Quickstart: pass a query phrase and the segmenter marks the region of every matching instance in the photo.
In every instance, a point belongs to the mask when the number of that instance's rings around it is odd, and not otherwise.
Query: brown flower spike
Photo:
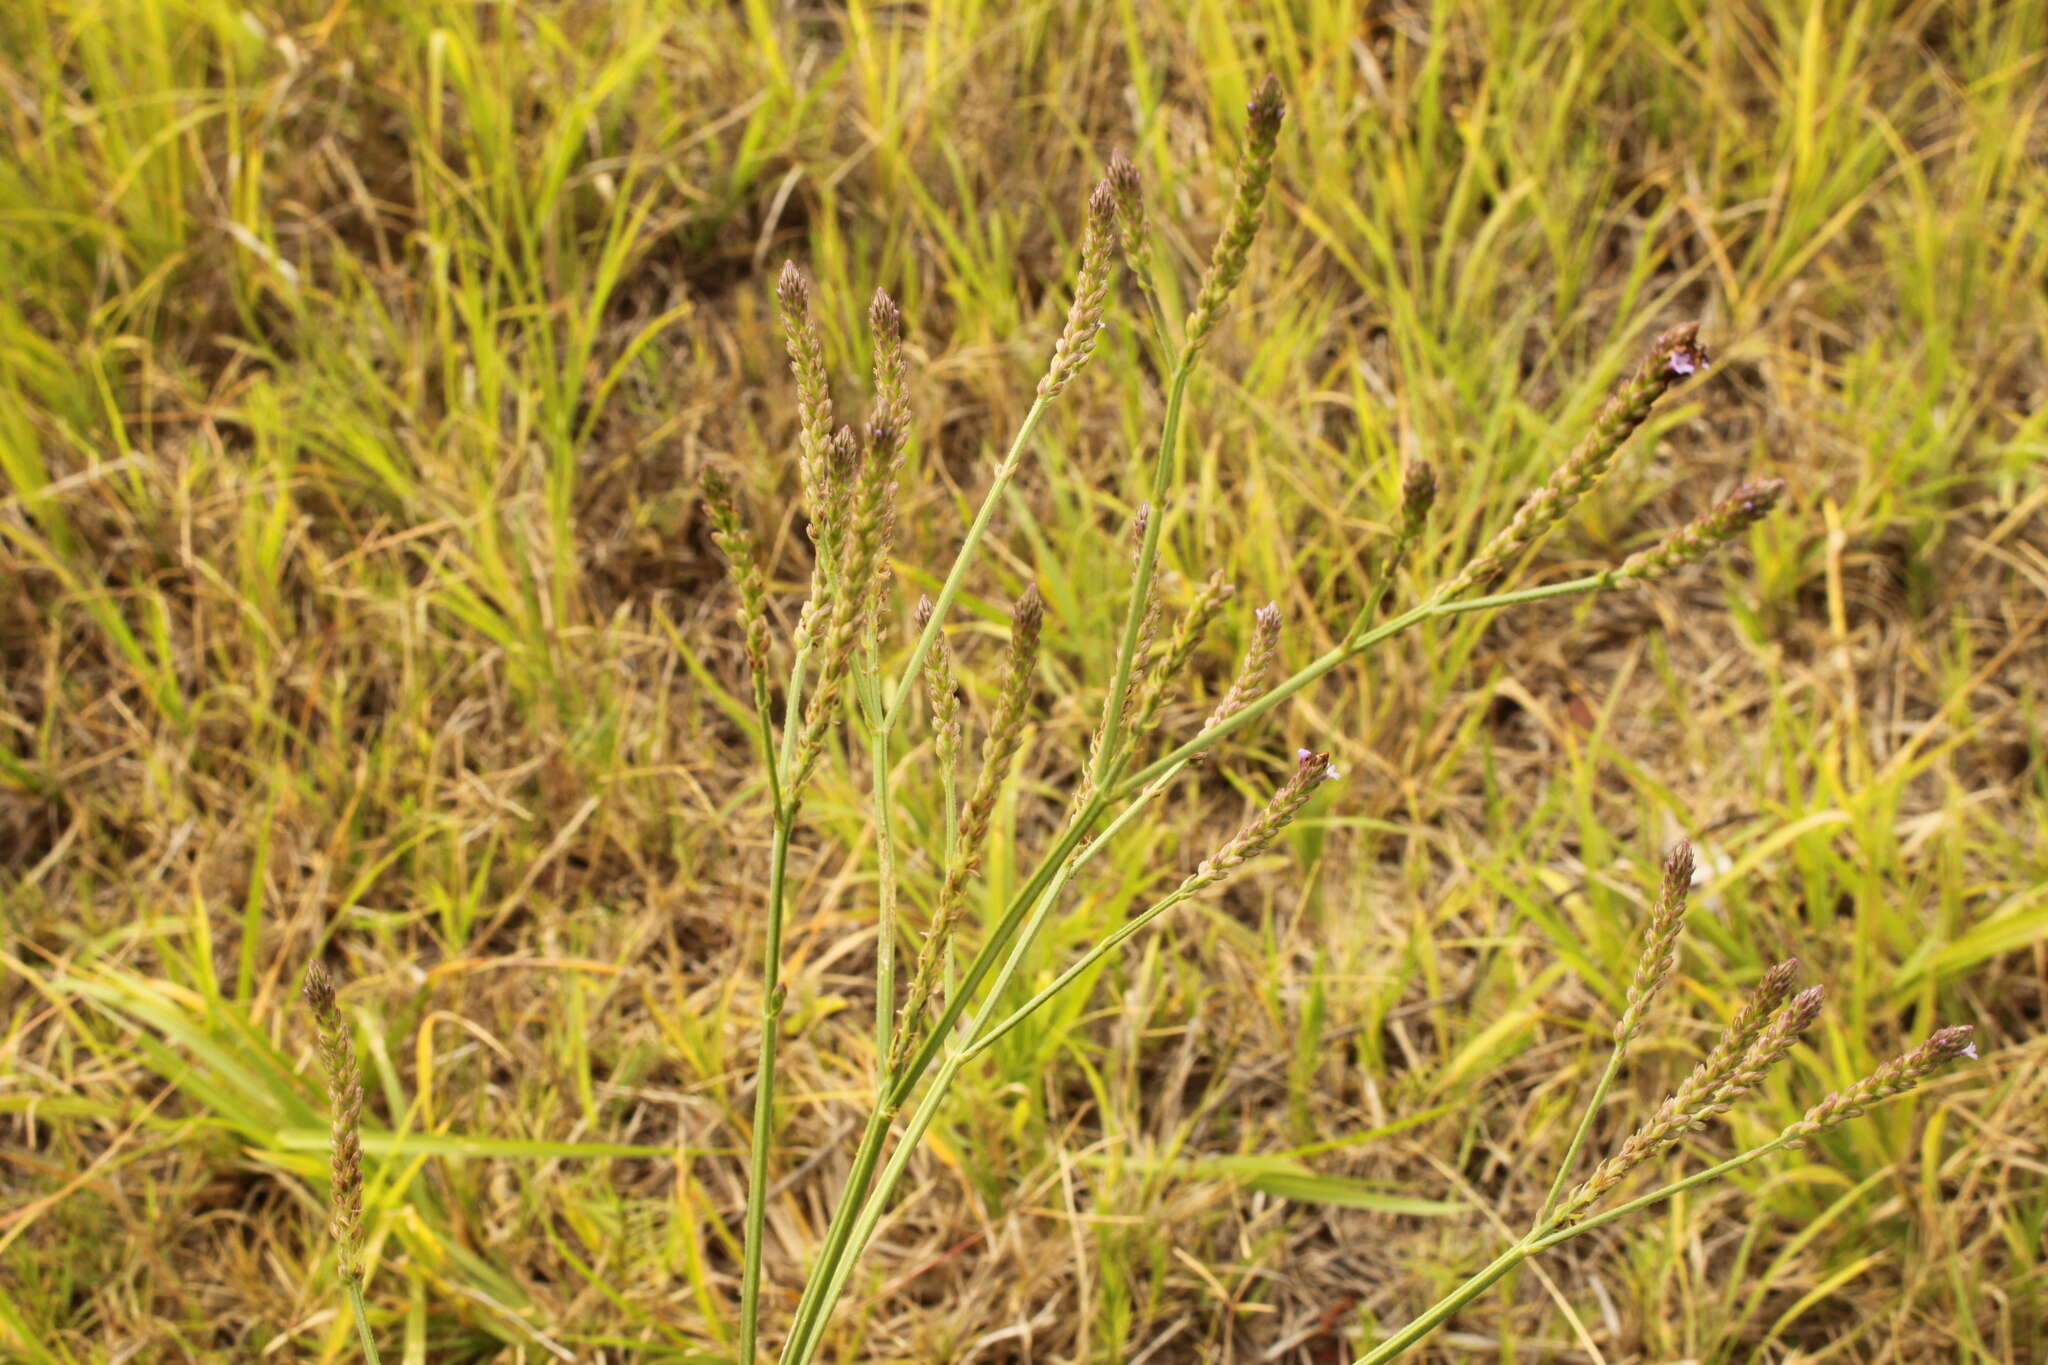
[[[1710,361],[1697,337],[1697,323],[1686,323],[1660,334],[1632,376],[1605,402],[1586,435],[1544,485],[1524,501],[1512,518],[1437,596],[1447,601],[1472,587],[1495,580],[1606,475],[1622,445],[1645,422],[1656,402],[1683,378],[1703,370]]]
[[[1246,142],[1239,161],[1237,191],[1222,234],[1214,249],[1185,326],[1188,352],[1200,351],[1210,338],[1230,296],[1242,278],[1248,262],[1250,248],[1262,224],[1264,204],[1286,105],[1277,80],[1269,74],[1260,84],[1247,106],[1248,122]]]
[[[331,1111],[331,1212],[330,1231],[337,1248],[340,1275],[345,1282],[361,1282],[363,1271],[361,1260],[363,1180],[359,1131],[363,1097],[359,1072],[349,1032],[337,1006],[335,988],[326,970],[316,962],[307,967],[302,991],[315,1019],[322,1063],[327,1079]]]

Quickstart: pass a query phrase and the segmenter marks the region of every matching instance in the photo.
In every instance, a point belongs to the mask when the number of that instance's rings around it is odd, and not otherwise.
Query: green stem
[[[1172,766],[1184,762],[1258,719],[1279,704],[1365,650],[1430,618],[1494,609],[1555,597],[1579,595],[1595,591],[1605,584],[1605,575],[1592,575],[1563,582],[1461,601],[1431,600],[1418,605],[1372,629],[1345,640],[1220,723],[1205,730],[1125,780],[1115,790],[1117,796],[1151,781]]]
[[[793,1340],[783,1355],[783,1365],[808,1365],[819,1349],[830,1310],[840,1300],[858,1257],[884,1214],[890,1193],[900,1180],[960,1066],[962,1061],[957,1055],[949,1058],[935,1075],[881,1173],[853,1219],[841,1251],[828,1270],[821,1265],[813,1274],[825,1271],[808,1333],[800,1340]]]
[[[350,1277],[346,1281],[348,1295],[363,1354],[369,1365],[381,1365],[380,1357],[372,1335],[361,1279],[357,1277]]]
[[[867,690],[871,693],[869,709],[871,782],[878,864],[878,926],[876,980],[875,1033],[877,1053],[878,1097],[889,1090],[888,1069],[896,1007],[896,876],[889,752],[889,733],[880,720],[879,675],[871,675]]]
[[[993,516],[997,503],[1021,464],[1027,442],[1053,399],[1041,395],[1033,402],[996,473],[967,532],[928,618],[906,661],[881,726],[885,735],[893,732],[910,700],[914,683],[969,570],[975,552]]]
[[[1132,591],[1105,706],[1100,750],[1095,754],[1095,780],[1098,786],[1105,785],[1105,774],[1117,755],[1121,734],[1123,704],[1133,667],[1151,582],[1155,573],[1159,542],[1165,515],[1164,504],[1175,463],[1175,448],[1185,390],[1200,352],[1191,350],[1182,353],[1171,380],[1154,469],[1150,507],[1132,585]]]
[[[1559,1228],[1557,1216],[1549,1216],[1477,1274],[1401,1330],[1359,1359],[1354,1365],[1385,1365],[1440,1326],[1453,1314],[1523,1262],[1552,1247],[1672,1197],[1684,1191],[1712,1181],[1792,1143],[1792,1137],[1783,1136],[1583,1221]]]
[[[1623,1054],[1622,1047],[1616,1047],[1611,1053],[1590,1099],[1584,1106],[1576,1130],[1558,1167],[1552,1183],[1535,1221],[1539,1228],[1549,1219],[1572,1171],[1578,1155],[1589,1133],[1595,1117],[1617,1073]]]
[[[1177,889],[1127,921],[1097,943],[1047,985],[1000,1022],[977,1033],[962,1054],[964,1060],[978,1056],[1066,988],[1086,970],[1152,922],[1191,896],[1189,890]],[[1137,812],[1167,787],[1181,769],[1175,768],[1148,786],[1090,845],[1072,860],[1068,877],[1131,821]]]
[[[1133,802],[1077,856],[1044,866],[1058,868],[1037,897],[1031,915],[1015,938],[1001,969],[967,1031],[968,1043],[950,1055],[935,1073],[882,1172],[837,1247],[830,1268],[814,1267],[813,1276],[825,1275],[824,1287],[816,1299],[804,1338],[794,1339],[783,1357],[784,1365],[807,1365],[817,1350],[831,1307],[838,1302],[854,1265],[885,1211],[891,1194],[964,1062],[983,1050],[988,1018],[1016,976],[1032,944],[1072,875],[1136,817],[1144,802]],[[1015,1022],[1007,1019],[1001,1026],[1006,1031]],[[1147,796],[1165,788],[1162,781]],[[841,1205],[849,1208],[857,1194]]]
[[[1532,1249],[1539,1251],[1666,1200],[1689,1189],[1720,1178],[1762,1157],[1789,1145],[1794,1140],[1782,1135],[1772,1141],[1689,1176],[1661,1187],[1626,1203],[1564,1228],[1533,1237]]]
[[[767,1176],[773,1133],[773,1098],[776,1056],[783,991],[780,974],[787,857],[795,812],[791,806],[777,811],[771,856],[766,943],[764,954],[760,1052],[757,1074],[744,1233],[740,1365],[752,1365],[757,1353]]]
[[[1354,1365],[1381,1365],[1394,1359],[1435,1330],[1452,1315],[1526,1260],[1532,1253],[1531,1243],[1525,1239],[1511,1246],[1485,1268],[1393,1336],[1382,1342],[1357,1361]]]
[[[971,961],[956,991],[949,996],[935,1023],[895,1078],[891,1102],[901,1106],[940,1052],[965,1009],[1037,899],[1053,881],[1098,814],[1107,806],[1107,795],[1099,791],[1060,835],[1023,888],[1010,901],[1001,920],[989,933]]]
[[[811,1267],[791,1325],[784,1352],[786,1360],[805,1347],[806,1339],[819,1328],[821,1290],[842,1257],[854,1218],[860,1210],[897,1109],[893,1106],[878,1103],[872,1110],[816,1261]]]

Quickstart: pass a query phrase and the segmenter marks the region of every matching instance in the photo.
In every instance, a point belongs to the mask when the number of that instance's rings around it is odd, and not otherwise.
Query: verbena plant
[[[1030,950],[1071,882],[1194,763],[1332,670],[1429,619],[1637,586],[1709,556],[1771,510],[1784,491],[1778,480],[1749,483],[1663,542],[1596,574],[1501,592],[1499,583],[1602,477],[1662,396],[1708,366],[1693,324],[1666,331],[1598,413],[1578,445],[1464,565],[1410,607],[1385,614],[1393,577],[1423,530],[1437,487],[1428,464],[1409,466],[1392,536],[1367,599],[1332,649],[1280,682],[1269,682],[1282,622],[1277,605],[1258,609],[1239,671],[1202,726],[1146,762],[1169,690],[1233,595],[1213,578],[1169,630],[1157,586],[1161,526],[1175,486],[1178,436],[1188,383],[1243,276],[1260,225],[1284,108],[1270,77],[1251,100],[1235,198],[1184,322],[1169,326],[1136,168],[1117,154],[1089,199],[1071,306],[1035,400],[998,466],[935,598],[915,605],[915,642],[899,660],[884,645],[900,609],[889,572],[896,479],[911,426],[900,311],[882,292],[871,303],[875,400],[861,432],[837,424],[804,277],[785,266],[776,291],[798,394],[800,471],[816,564],[785,656],[769,626],[768,590],[730,484],[714,472],[705,479],[706,504],[732,571],[773,823],[762,961],[762,1009],[744,1233],[738,1361],[754,1365],[760,1353],[765,1203],[776,1132],[776,1054],[786,990],[779,977],[789,904],[787,861],[807,789],[847,713],[865,750],[878,871],[874,1090],[863,1134],[781,1347],[784,1365],[813,1361],[860,1256],[961,1070],[1161,915],[1229,880],[1260,854],[1336,773],[1327,754],[1302,749],[1287,780],[1177,886],[1084,952],[1021,1003],[1011,991]],[[974,780],[962,800],[955,778],[965,730],[944,628],[1004,493],[1022,466],[1041,418],[1093,356],[1120,255],[1161,356],[1167,394],[1149,493],[1134,519],[1130,591],[1098,722],[1062,824],[976,950],[956,970],[952,944],[989,839],[993,812],[1020,749],[1035,676],[1043,605],[1028,587],[1013,609],[1007,658]],[[1395,1359],[1516,1266],[1554,1245],[1809,1138],[1973,1052],[1968,1028],[1950,1028],[1819,1103],[1772,1141],[1615,1206],[1607,1202],[1626,1177],[1753,1090],[1819,1014],[1820,987],[1793,994],[1795,963],[1773,966],[1705,1059],[1603,1163],[1567,1190],[1590,1127],[1653,996],[1673,971],[1693,862],[1683,843],[1669,857],[1607,1063],[1532,1227],[1481,1271],[1361,1357],[1365,1365]],[[898,852],[892,754],[920,694],[925,698],[944,817],[938,898],[906,973],[899,973]],[[366,1354],[376,1358],[362,1292],[360,1086],[329,983],[316,969],[307,980],[334,1102],[333,1237]]]

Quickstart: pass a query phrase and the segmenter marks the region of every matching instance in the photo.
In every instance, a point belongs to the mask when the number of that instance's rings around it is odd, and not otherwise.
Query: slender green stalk
[[[1529,1238],[1511,1246],[1463,1285],[1358,1360],[1355,1365],[1381,1365],[1396,1358],[1439,1327],[1451,1316],[1529,1258],[1532,1253]]]
[[[1541,1222],[1465,1283],[1358,1360],[1354,1365],[1384,1365],[1440,1327],[1447,1319],[1524,1262],[1544,1250],[1728,1174],[1791,1143],[1792,1137],[1783,1136],[1583,1221],[1561,1227],[1555,1216]]]
[[[882,724],[879,692],[879,673],[869,675],[866,690],[870,695],[867,713],[869,729],[873,819],[878,862],[878,910],[875,1029],[878,1096],[888,1091],[888,1066],[893,1043],[892,1033],[896,1010],[896,914],[897,884],[890,775],[889,734]]]
[[[744,1229],[740,1365],[751,1365],[757,1354],[767,1175],[773,1136],[773,1100],[779,1025],[784,993],[780,976],[787,856],[795,813],[792,804],[777,812],[771,856],[766,943],[764,954],[760,1050],[751,1140],[750,1165]]]
[[[1676,1181],[1672,1182],[1609,1210],[1557,1230],[1532,1234],[1531,1249],[1539,1251],[1664,1201],[1687,1190],[1717,1179],[1791,1144],[1795,1140],[1792,1136],[1783,1135],[1767,1143]]]
[[[895,1088],[876,1112],[884,1121],[870,1124],[855,1155],[854,1174],[829,1227],[783,1358],[786,1364],[808,1360],[839,1293],[830,1283],[843,1283],[840,1266],[858,1256],[867,1234],[853,1241],[866,1180],[887,1140],[889,1123],[945,1045],[961,1012],[1033,906],[1041,907],[1026,937],[1011,953],[1009,972],[1072,875],[1110,836],[1134,818],[1143,803],[1134,803],[1079,858],[1065,855],[1082,837],[1081,823],[1075,821],[1011,905],[1003,923],[987,937],[959,990],[950,998],[938,1024],[893,1079]],[[934,1078],[920,1109],[950,1084],[950,1075],[964,1058],[956,1053]],[[894,1181],[885,1172],[884,1181],[869,1198],[885,1200]],[[899,1141],[913,1145],[924,1128],[916,1127]],[[992,1002],[1000,997],[1001,979],[987,997]],[[1098,811],[1104,803],[1099,795],[1090,808]],[[970,1042],[978,1029],[969,1026]],[[821,1283],[829,1287],[813,1295]]]
[[[894,1189],[962,1066],[993,1040],[986,1020],[1001,1000],[1070,879],[1095,851],[1105,847],[1139,815],[1148,800],[1169,785],[1161,780],[1145,793],[1146,799],[1132,802],[1076,857],[1042,865],[1057,869],[1035,900],[1029,920],[1016,935],[1004,963],[967,1032],[967,1041],[945,1059],[937,1070],[882,1171],[839,1244],[828,1271],[822,1261],[811,1274],[828,1276],[814,1304],[804,1337],[792,1336],[783,1365],[807,1365],[820,1343],[826,1318],[840,1297],[853,1266],[884,1213]],[[1007,1017],[998,1027],[1004,1032],[1022,1020]],[[1170,903],[1154,907],[1146,922],[1171,907]],[[1070,971],[1062,976],[1060,985],[1069,984],[1078,973]],[[1051,998],[1051,992],[1041,992],[1037,1004]],[[946,1036],[936,1032],[927,1045]],[[1130,936],[1127,931],[1116,937],[1117,943]],[[862,1156],[868,1153],[869,1144],[863,1141]],[[849,1208],[857,1195],[841,1204]]]
[[[1027,881],[1006,907],[1003,917],[987,935],[968,966],[960,984],[941,1009],[938,1019],[895,1078],[891,1101],[898,1106],[907,1101],[912,1090],[945,1045],[960,1018],[1032,906],[1063,867],[1093,821],[1108,804],[1108,794],[1098,791],[1067,826]]]
[[[785,1346],[785,1358],[791,1357],[811,1333],[818,1315],[823,1286],[843,1253],[854,1219],[862,1204],[899,1106],[878,1103],[871,1109],[864,1132],[819,1253],[807,1275]]]
[[[855,1263],[886,1210],[889,1194],[901,1179],[963,1061],[957,1053],[943,1063],[914,1112],[887,1163],[852,1220],[842,1252],[827,1268],[821,1264],[812,1274],[822,1274],[823,1287],[815,1303],[810,1329],[801,1340],[793,1338],[782,1358],[784,1365],[807,1365],[816,1355],[830,1311],[843,1295]]]
[[[966,1060],[978,1056],[1066,988],[1084,972],[1139,931],[1195,893],[1179,888],[1137,915],[1130,918],[1059,974],[1056,978],[1000,1022],[977,1034],[961,1054]],[[1169,786],[1187,764],[1182,763],[1152,782],[1099,838],[1071,860],[1069,877],[1097,850],[1104,847],[1109,836],[1129,822],[1132,815]]]
[[[1610,1051],[1607,1062],[1590,1098],[1583,1107],[1578,1125],[1563,1157],[1559,1163],[1552,1183],[1540,1208],[1535,1224],[1540,1227],[1547,1221],[1562,1194],[1597,1114],[1618,1072],[1623,1055],[1622,1049],[1616,1048]]]
[[[1118,753],[1125,697],[1135,660],[1147,598],[1156,567],[1159,541],[1164,519],[1163,510],[1175,463],[1175,448],[1186,387],[1200,353],[1192,348],[1184,351],[1173,373],[1164,414],[1152,485],[1151,512],[1146,523],[1115,666],[1106,698],[1100,748],[1094,757],[1096,768],[1093,777],[1097,786],[1106,786],[1106,773]]]
[[[1167,769],[1213,746],[1216,742],[1246,726],[1342,664],[1388,638],[1431,618],[1493,609],[1550,598],[1587,594],[1604,586],[1604,575],[1592,575],[1547,585],[1459,601],[1429,600],[1374,628],[1350,637],[1224,720],[1198,734],[1164,756],[1124,780],[1115,789],[1118,796],[1151,781]]]
[[[926,655],[944,624],[948,612],[963,584],[979,544],[992,518],[999,500],[1021,464],[1028,441],[1056,395],[1042,395],[1034,400],[997,471],[965,536],[946,579],[934,601],[932,610],[904,665],[882,721],[883,734],[893,733],[915,690],[914,685]]]
[[[347,1284],[348,1295],[363,1354],[369,1365],[381,1365],[381,1359],[373,1338],[360,1279],[350,1279]]]

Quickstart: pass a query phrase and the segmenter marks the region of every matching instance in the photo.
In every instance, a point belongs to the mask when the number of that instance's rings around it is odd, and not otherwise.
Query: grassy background
[[[785,256],[814,272],[843,404],[866,368],[861,311],[878,283],[905,303],[919,412],[898,570],[905,602],[940,570],[1056,334],[1084,189],[1109,147],[1131,149],[1171,252],[1192,276],[1215,231],[1248,87],[1270,67],[1291,94],[1270,228],[1193,394],[1164,553],[1181,586],[1222,568],[1243,594],[1167,725],[1197,724],[1259,602],[1280,602],[1296,667],[1350,617],[1409,455],[1437,463],[1445,496],[1401,593],[1438,578],[1537,481],[1654,329],[1697,316],[1721,357],[1538,558],[1536,576],[1612,559],[1692,515],[1743,476],[1787,477],[1791,504],[1727,558],[1650,591],[1422,631],[1332,678],[1211,766],[1090,874],[1025,976],[1038,978],[1198,858],[1305,741],[1332,748],[1347,776],[1258,875],[1139,939],[1096,983],[969,1071],[864,1266],[826,1354],[839,1360],[1342,1360],[1482,1263],[1540,1199],[1600,1059],[1659,849],[1689,833],[1707,870],[1681,975],[1596,1133],[1611,1143],[1676,1076],[1766,962],[1796,952],[1833,1003],[1788,1074],[1688,1159],[1761,1135],[1937,1023],[1978,1023],[1986,1061],[1795,1156],[1578,1242],[1462,1314],[1428,1359],[2024,1361],[2048,1354],[2041,1019],[2048,1004],[2048,590],[2048,8],[1775,0],[1232,6],[1222,1],[819,6],[19,0],[0,9],[0,556],[0,915],[0,1353],[26,1361],[320,1359],[351,1353],[322,1230],[325,1113],[294,983],[311,954],[335,964],[370,1072],[372,1297],[389,1360],[718,1360],[732,1341],[766,815],[747,752],[731,603],[691,489],[705,460],[734,463],[778,583],[806,573],[771,279]],[[1050,604],[1039,727],[1000,825],[1034,848],[1072,779],[1114,645],[1122,534],[1161,402],[1124,308],[1004,507],[956,637],[973,700],[988,695],[1007,598],[1031,577]],[[857,774],[832,763],[801,849],[767,1312],[779,1332],[855,1131],[868,1065],[873,867]],[[920,748],[898,774],[913,844],[938,820]],[[930,858],[912,855],[911,921],[934,890]],[[993,904],[1019,871],[992,858]]]

